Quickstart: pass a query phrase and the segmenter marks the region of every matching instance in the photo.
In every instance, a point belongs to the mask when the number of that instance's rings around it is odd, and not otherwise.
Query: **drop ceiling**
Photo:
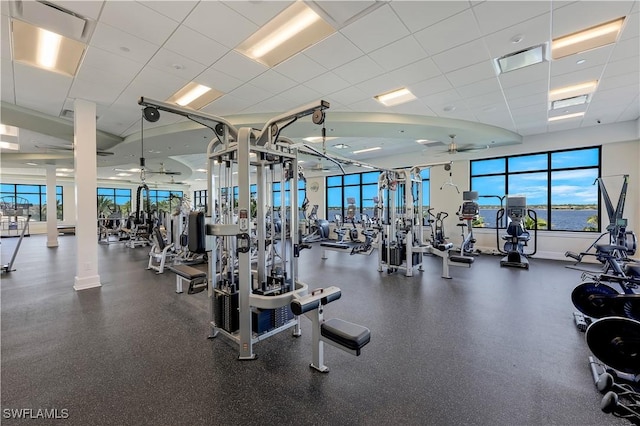
[[[88,46],[75,78],[53,73],[13,61],[11,50],[11,19],[17,15],[16,1],[1,1],[1,73],[2,123],[21,127],[20,152],[2,150],[2,168],[27,168],[25,161],[72,166],[72,156],[44,151],[41,146],[71,144],[73,102],[77,97],[97,103],[98,148],[115,153],[110,157],[98,157],[99,177],[114,176],[114,169],[135,167],[141,154],[154,166],[182,172],[181,181],[201,178],[206,148],[213,132],[174,114],[162,113],[158,123],[142,122],[138,97],[165,100],[191,80],[225,93],[202,111],[227,118],[231,123],[258,125],[272,116],[321,98],[331,103],[326,122],[328,136],[339,138],[326,143],[328,149],[340,155],[373,163],[378,158],[415,153],[424,158],[445,151],[450,134],[456,134],[458,144],[485,146],[526,143],[527,136],[633,120],[639,118],[640,19],[638,1],[364,1],[318,1],[307,2],[337,30],[334,34],[271,69],[236,52],[235,47],[289,5],[291,1],[50,1],[85,20],[87,27],[82,37]],[[626,20],[616,44],[497,75],[493,59],[626,15]],[[583,118],[549,122],[549,89],[598,79],[599,85],[587,104],[567,109],[585,111]],[[373,96],[406,86],[418,99],[388,108],[375,101]],[[303,120],[285,131],[285,136],[301,141],[303,137],[320,135],[320,128]],[[351,151],[380,145],[384,149],[358,156]],[[443,144],[422,145],[416,139],[439,141]],[[140,125],[144,125],[144,153],[140,144]],[[339,143],[350,146],[346,150],[332,148]]]

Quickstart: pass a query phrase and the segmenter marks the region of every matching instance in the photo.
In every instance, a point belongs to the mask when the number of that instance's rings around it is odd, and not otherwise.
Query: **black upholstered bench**
[[[370,330],[366,327],[337,318],[333,318],[321,324],[321,335],[325,338],[356,352],[356,355],[360,355],[360,351],[366,344],[370,342]]]
[[[183,293],[182,285],[184,281],[189,283],[188,294],[194,294],[205,290],[208,284],[207,279],[207,274],[200,270],[184,264],[177,264],[169,267],[169,269],[176,274],[176,293]]]

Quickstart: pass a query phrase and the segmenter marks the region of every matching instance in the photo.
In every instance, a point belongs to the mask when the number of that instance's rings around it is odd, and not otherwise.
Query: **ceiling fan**
[[[449,136],[451,139],[447,149],[444,153],[452,155],[465,152],[471,152],[482,151],[488,149],[490,145],[476,145],[474,144],[458,145],[455,140],[456,134],[450,134]]]
[[[40,150],[46,151],[69,152],[73,152],[74,148],[72,144],[58,145],[47,144],[39,145],[36,144],[35,147]],[[109,156],[114,155],[114,153],[106,150],[97,149],[96,152],[97,156]]]

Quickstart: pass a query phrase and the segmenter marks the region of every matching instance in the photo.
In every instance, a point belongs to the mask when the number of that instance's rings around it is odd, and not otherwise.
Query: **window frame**
[[[3,182],[0,191],[0,198],[6,196],[13,197],[17,199],[18,197],[28,199],[24,194],[38,197],[38,204],[37,208],[38,220],[33,220],[36,222],[46,222],[46,215],[43,221],[43,205],[46,205],[46,185],[19,183],[21,184],[7,183]],[[60,210],[59,215],[56,207],[56,221],[64,221],[64,190],[62,185],[56,185],[56,201],[60,199]],[[38,190],[35,192],[18,192],[18,187],[20,186],[34,187]],[[37,206],[33,203],[29,203],[29,210],[31,213],[31,209]],[[13,187],[13,191],[4,191],[8,187]]]

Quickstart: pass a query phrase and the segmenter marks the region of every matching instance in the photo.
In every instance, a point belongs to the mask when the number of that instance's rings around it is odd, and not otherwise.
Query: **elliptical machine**
[[[526,208],[526,196],[507,196],[506,209],[499,209],[496,215],[496,235],[497,247],[500,252],[506,256],[501,259],[500,266],[506,266],[517,267],[528,269],[529,265],[528,257],[535,255],[537,251],[537,213],[533,210]],[[527,216],[533,220],[534,226],[534,250],[530,253],[525,253],[525,248],[531,239],[531,235],[524,225],[524,221]],[[501,235],[504,242],[504,250],[500,249],[498,224],[506,212],[509,222],[506,229],[506,235]]]
[[[478,191],[463,191],[463,202],[460,208],[456,214],[459,218],[461,222],[456,225],[461,228],[462,242],[460,248],[460,255],[463,256],[476,254],[474,246],[476,240],[473,235],[473,220],[477,219],[479,212],[479,207],[477,202],[478,198]],[[465,236],[465,227],[467,231]]]

